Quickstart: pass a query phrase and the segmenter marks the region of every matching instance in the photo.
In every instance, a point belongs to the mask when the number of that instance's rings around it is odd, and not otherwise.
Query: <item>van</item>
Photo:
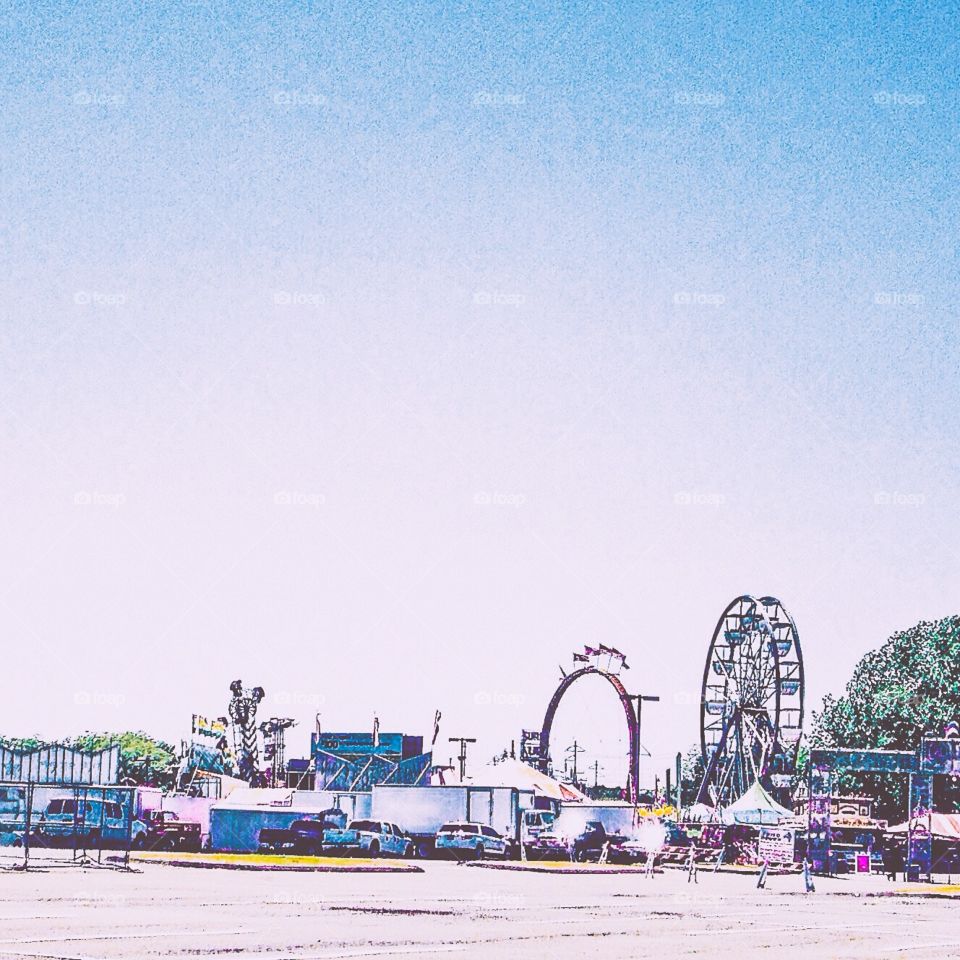
[[[40,841],[69,841],[75,838],[82,839],[85,844],[96,846],[102,845],[125,846],[129,835],[132,847],[143,847],[146,835],[146,826],[139,820],[129,822],[120,803],[106,799],[81,799],[71,797],[51,799],[35,827],[33,837]]]

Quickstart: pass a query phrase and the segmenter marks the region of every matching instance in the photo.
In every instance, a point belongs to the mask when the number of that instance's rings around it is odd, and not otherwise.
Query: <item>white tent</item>
[[[498,786],[513,787],[524,790],[533,790],[540,795],[554,800],[572,802],[587,799],[580,791],[568,784],[563,784],[520,760],[510,758],[488,765],[470,779],[473,786]]]
[[[685,822],[698,823],[711,823],[716,821],[717,815],[716,809],[705,804],[698,802],[683,810],[681,819]]]
[[[782,820],[794,817],[792,812],[774,801],[760,783],[756,782],[738,799],[723,811],[722,821],[726,824],[763,825],[778,825]]]

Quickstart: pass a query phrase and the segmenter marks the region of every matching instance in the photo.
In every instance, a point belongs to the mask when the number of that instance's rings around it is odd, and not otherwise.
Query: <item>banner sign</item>
[[[224,724],[217,720],[210,720],[201,715],[193,714],[192,719],[192,728],[191,732],[194,737],[203,737],[216,739],[218,740],[226,735],[226,728]]]
[[[402,754],[403,746],[403,735],[398,733],[381,733],[378,725],[375,735],[368,732],[325,732],[314,740],[314,749],[346,757],[369,757],[375,754],[389,756]]]
[[[945,774],[955,776],[960,775],[960,739],[924,739],[922,743],[921,771],[925,773]]]
[[[529,762],[539,760],[541,756],[540,751],[540,731],[521,730],[520,759],[525,762]]]
[[[761,826],[758,850],[758,860],[776,863],[792,863],[795,858],[795,829],[788,828]]]

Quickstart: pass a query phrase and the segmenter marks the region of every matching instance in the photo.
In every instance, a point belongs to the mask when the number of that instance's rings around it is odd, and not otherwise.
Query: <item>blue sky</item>
[[[426,729],[436,706],[487,754],[541,719],[557,670],[575,644],[605,639],[631,654],[631,681],[665,698],[644,731],[658,767],[696,737],[695,696],[711,630],[724,605],[738,593],[778,594],[795,615],[807,650],[810,706],[843,683],[855,659],[895,629],[957,611],[957,21],[950,4],[796,6],[667,4],[653,10],[587,3],[565,13],[543,4],[282,4],[267,10],[196,4],[5,6],[0,21],[3,137],[0,514],[5,524],[0,631],[50,658],[43,698],[25,687],[11,696],[4,730],[53,736],[79,727],[144,726],[178,738],[195,710],[216,713],[235,674],[286,695],[275,707],[308,722],[319,704],[327,727],[364,727],[376,708],[386,729]],[[574,702],[556,728],[617,767],[616,703],[582,721]],[[173,667],[153,667],[153,644],[171,650]]]

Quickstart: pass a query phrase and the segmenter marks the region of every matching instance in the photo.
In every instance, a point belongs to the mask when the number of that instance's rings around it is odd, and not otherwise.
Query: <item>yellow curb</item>
[[[468,866],[488,869],[524,872],[542,872],[562,874],[618,874],[627,873],[638,874],[645,873],[645,865],[615,864],[582,864],[560,861],[497,862],[488,861],[473,861],[466,864]],[[663,872],[658,869],[657,873]]]
[[[162,863],[168,865],[216,868],[335,871],[350,872],[422,872],[422,868],[407,862],[364,858],[268,855],[264,854],[143,852],[131,855],[131,861]]]

